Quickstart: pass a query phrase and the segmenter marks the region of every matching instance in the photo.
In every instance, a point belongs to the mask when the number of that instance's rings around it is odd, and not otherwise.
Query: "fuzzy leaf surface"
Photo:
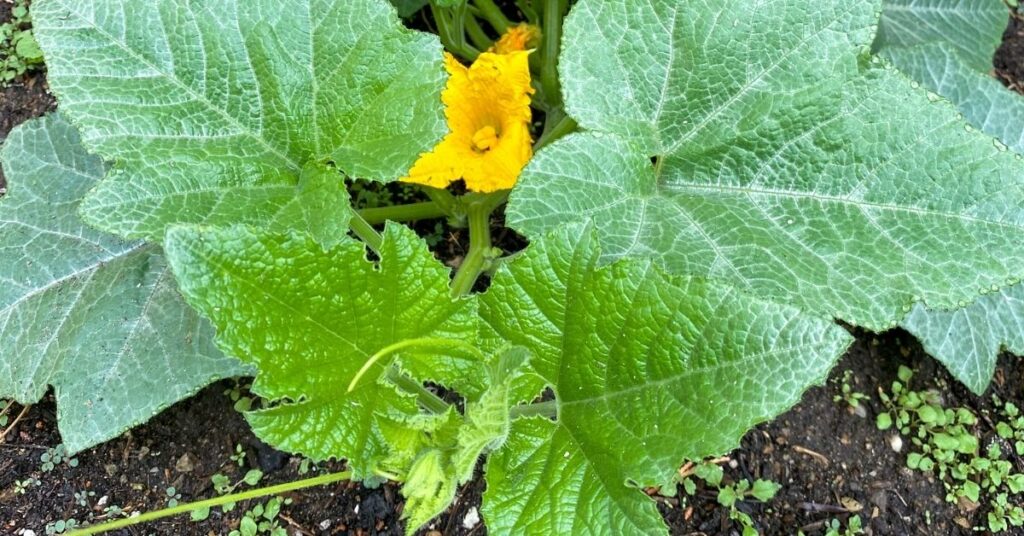
[[[226,0],[206,3],[187,0],[40,0],[33,5],[34,30],[46,55],[51,87],[60,98],[62,110],[81,128],[86,146],[118,165],[82,205],[83,214],[91,223],[124,236],[162,239],[165,227],[173,223],[258,224],[273,220],[294,195],[302,168],[309,162],[331,162],[348,175],[388,182],[405,172],[420,152],[430,147],[445,131],[439,97],[444,81],[438,38],[404,28],[387,0]]]
[[[599,269],[597,239],[587,230],[570,226],[532,244],[526,253],[498,273],[481,303],[481,317],[509,342],[530,349],[532,369],[554,389],[558,403],[558,420],[521,419],[514,422],[507,442],[489,457],[483,510],[489,530],[503,534],[661,534],[667,532],[654,503],[637,487],[667,482],[684,458],[697,459],[732,449],[746,430],[792,406],[808,386],[821,380],[852,338],[832,322],[800,314],[796,309],[754,299],[730,288],[665,274],[650,261],[626,260]]]
[[[158,247],[126,241],[88,227],[77,217],[77,205],[107,169],[101,159],[86,152],[75,129],[59,114],[27,122],[10,134],[0,155],[9,184],[8,194],[0,200],[0,342],[0,398],[12,398],[23,404],[36,403],[52,385],[57,399],[59,428],[66,447],[71,454],[112,438],[217,379],[247,373],[247,368],[221,354],[213,344],[213,329],[184,303]]]
[[[992,58],[1008,22],[1009,12],[1002,0],[883,0],[882,13],[875,44],[876,48],[908,47],[935,42],[947,42],[963,59],[967,65],[977,71],[988,72],[992,69]]]
[[[949,104],[932,98],[878,58],[865,57],[875,21],[875,7],[869,1],[769,0],[752,12],[739,1],[697,3],[656,0],[640,7],[624,0],[580,1],[567,20],[560,72],[569,112],[587,132],[564,138],[541,150],[528,165],[509,202],[510,223],[532,236],[569,220],[594,220],[607,260],[629,256],[655,258],[672,272],[716,278],[752,294],[874,329],[891,328],[917,301],[949,309],[993,286],[1017,282],[1024,271],[1024,244],[1017,238],[1024,229],[1019,163],[985,136],[968,131]]]
[[[257,366],[259,372],[252,390],[277,405],[246,415],[256,434],[272,446],[318,459],[347,458],[360,479],[368,476],[385,451],[378,418],[414,414],[417,408],[414,399],[399,395],[391,383],[381,379],[385,368],[379,364],[349,393],[346,387],[369,357],[387,346],[408,339],[431,337],[474,342],[477,332],[474,300],[450,300],[448,269],[437,262],[420,239],[408,228],[389,224],[385,232],[379,267],[366,259],[365,245],[349,238],[326,250],[307,233],[273,233],[240,227],[214,229],[190,226],[172,228],[167,235],[168,256],[188,302],[213,321],[218,330],[217,342],[225,352]],[[403,351],[401,364],[415,375],[457,387],[478,373],[475,363],[434,354],[421,354]]]
[[[999,42],[1005,25],[1005,14],[991,18],[1003,20],[987,24],[984,13],[975,13],[959,31],[939,34],[926,41],[913,40],[912,46],[897,46],[908,39],[883,39],[881,33],[875,45],[878,51],[902,71],[925,87],[950,100],[971,124],[1001,141],[1018,154],[1024,153],[1024,97],[1007,88],[990,74],[992,45]],[[920,339],[926,350],[944,364],[957,379],[979,395],[986,390],[994,372],[999,352],[1005,349],[1018,353],[1024,352],[1024,330],[1021,322],[1024,317],[1024,286],[1017,284],[981,298],[964,308],[954,311],[932,311],[919,303],[901,325]],[[989,63],[975,66],[963,49],[989,51]],[[903,2],[895,0],[886,3],[882,26],[886,27],[892,7]],[[992,11],[1005,9],[999,0],[989,2]],[[890,35],[900,26],[890,28]]]

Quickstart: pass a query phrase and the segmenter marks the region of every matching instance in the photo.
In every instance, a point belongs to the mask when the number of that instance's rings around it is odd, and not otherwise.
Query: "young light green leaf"
[[[851,339],[847,333],[830,322],[800,314],[794,309],[758,300],[722,286],[665,275],[649,261],[624,261],[599,269],[597,239],[587,230],[571,226],[533,243],[524,254],[499,272],[481,302],[481,317],[503,337],[532,351],[531,366],[555,390],[558,403],[557,421],[536,418],[515,420],[505,446],[492,453],[487,466],[488,485],[483,507],[488,529],[497,533],[580,534],[659,534],[666,530],[654,504],[636,486],[661,484],[677,470],[683,459],[698,459],[730,450],[750,426],[770,418],[792,405],[809,385],[821,381]]]
[[[1024,243],[1016,238],[1024,229],[1019,162],[977,132],[968,132],[947,102],[937,102],[877,58],[865,58],[876,13],[872,3],[831,0],[772,0],[752,11],[739,1],[697,5],[661,0],[639,6],[624,0],[581,0],[567,19],[561,66],[568,111],[589,132],[565,138],[541,150],[528,165],[509,203],[511,224],[534,235],[568,220],[593,219],[608,259],[633,256],[654,258],[675,273],[714,277],[752,294],[874,329],[890,328],[918,301],[946,309],[975,298],[982,289],[1011,284],[1024,275]]]
[[[458,487],[471,479],[480,456],[504,443],[510,428],[510,409],[515,402],[513,386],[526,371],[529,353],[519,346],[502,349],[487,366],[488,386],[479,400],[467,402],[465,418],[453,409],[442,415],[419,415],[397,422],[385,420],[381,428],[390,450],[382,465],[386,471],[398,475],[405,480],[401,490],[407,501],[401,517],[407,520],[406,533],[411,535],[451,505]]]
[[[1001,41],[1002,32],[1007,26],[1009,11],[1002,0],[883,0],[882,5],[882,14],[875,43],[876,49],[899,47],[910,47],[931,42],[948,42],[964,60],[968,66],[977,71],[987,72],[991,70],[993,53]]]
[[[304,164],[331,161],[347,175],[386,181],[398,177],[445,132],[439,94],[445,80],[438,37],[405,29],[387,0],[261,0],[201,2],[179,0],[39,0],[32,4],[36,36],[46,55],[50,84],[61,101],[61,108],[82,129],[85,142],[100,155],[120,164],[83,203],[82,212],[93,224],[125,236],[162,239],[165,226],[175,223],[262,223],[274,219],[293,196]]]
[[[369,476],[384,450],[377,419],[387,414],[410,415],[416,412],[415,400],[399,395],[391,384],[381,378],[388,364],[382,361],[349,393],[345,388],[366,361],[379,350],[398,341],[427,337],[445,338],[472,343],[476,338],[475,300],[450,300],[448,270],[435,260],[422,241],[408,228],[389,224],[385,231],[379,267],[366,259],[365,245],[349,238],[326,250],[307,235],[294,232],[277,234],[238,227],[223,229],[176,227],[167,232],[167,253],[187,300],[218,327],[218,343],[228,353],[259,366],[253,392],[278,404],[246,415],[258,437],[278,448],[303,454],[314,459],[347,458],[359,478]],[[416,377],[432,379],[457,388],[477,382],[481,364],[461,358],[409,350],[401,352],[402,366]]]
[[[990,75],[994,45],[999,42],[1006,23],[1005,8],[1000,0],[960,3],[958,18],[969,20],[955,31],[944,31],[923,37],[914,34],[916,26],[908,28],[900,25],[894,14],[905,8],[905,0],[886,1],[882,22],[883,31],[876,40],[875,48],[902,71],[928,89],[948,99],[963,113],[966,120],[1019,154],[1024,152],[1024,97],[1010,90]],[[943,363],[957,379],[979,395],[986,390],[994,372],[998,354],[1003,348],[1024,353],[1024,307],[1020,304],[1024,296],[1024,288],[1018,284],[988,295],[957,311],[931,311],[919,303],[903,323],[903,327],[919,338],[927,351]],[[986,61],[970,60],[975,53],[987,54]],[[914,8],[919,15],[928,11]]]
[[[78,202],[106,171],[101,159],[86,152],[75,129],[61,115],[53,115],[24,124],[10,134],[0,155],[9,184],[9,193],[0,200],[0,342],[0,398],[13,398],[24,404],[37,402],[51,385],[55,390],[58,407],[58,424],[66,449],[72,453],[113,438],[216,379],[245,373],[247,368],[219,353],[212,342],[213,330],[183,303],[158,247],[126,241],[86,227],[77,217]]]

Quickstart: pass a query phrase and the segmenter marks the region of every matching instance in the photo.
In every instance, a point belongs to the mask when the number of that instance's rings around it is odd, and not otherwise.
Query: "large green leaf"
[[[252,390],[277,405],[247,415],[254,430],[266,443],[318,459],[347,458],[360,478],[369,476],[385,450],[377,419],[390,415],[414,414],[416,401],[398,394],[392,385],[382,378],[385,367],[377,366],[349,393],[345,388],[372,355],[396,342],[427,337],[452,339],[472,343],[477,338],[476,301],[449,299],[448,270],[435,260],[422,241],[409,229],[391,224],[385,231],[379,267],[366,259],[365,245],[349,238],[326,250],[309,236],[301,233],[272,234],[241,227],[226,228],[174,227],[167,232],[167,253],[187,301],[216,324],[219,343],[224,352],[256,365],[259,371]],[[451,356],[403,352],[403,367],[417,375],[461,388],[464,382],[472,384],[481,364]]]
[[[212,343],[212,329],[183,303],[158,247],[126,241],[86,227],[75,213],[80,200],[106,171],[102,160],[86,152],[75,129],[58,114],[26,123],[10,134],[0,155],[10,190],[0,201],[0,342],[0,398],[13,398],[24,404],[37,402],[52,384],[57,398],[59,427],[65,445],[72,453],[114,437],[216,379],[245,373],[248,369],[220,354]]]
[[[896,31],[910,32],[906,28],[886,22],[893,17],[892,11],[902,5],[901,0],[886,2],[882,23],[883,28],[889,27],[888,33],[881,33],[875,43],[876,49],[902,71],[928,89],[948,98],[964,115],[965,119],[986,133],[995,137],[1018,153],[1024,152],[1024,97],[1008,89],[990,75],[993,43],[999,41],[1006,21],[1005,8],[1000,0],[981,3],[999,15],[977,11],[963,10],[968,22],[960,25],[960,31],[941,32],[925,38],[904,38]],[[953,375],[976,393],[981,394],[988,386],[995,368],[998,353],[1004,348],[1019,352],[1024,351],[1024,335],[1019,320],[1024,312],[1020,304],[1024,297],[1024,287],[1018,284],[984,297],[957,312],[931,311],[919,303],[902,325],[919,338],[928,352],[944,363]],[[971,61],[971,50],[988,54],[987,62]]]
[[[991,70],[993,55],[1008,21],[1009,12],[1003,0],[883,0],[882,13],[875,44],[876,48],[908,47],[935,42],[947,42],[960,55],[968,66],[977,71],[987,72]]]
[[[666,531],[654,503],[636,487],[667,482],[684,458],[697,459],[733,449],[749,426],[771,418],[795,403],[806,387],[821,380],[852,338],[829,321],[801,315],[796,309],[754,299],[735,290],[697,280],[667,276],[649,261],[623,261],[599,269],[596,239],[586,230],[569,227],[531,245],[524,255],[498,274],[481,303],[481,316],[507,340],[532,350],[531,366],[556,391],[558,420],[516,420],[507,443],[492,454],[487,466],[488,485],[483,508],[489,530],[499,534],[660,534]]]
[[[1024,356],[1024,286],[1016,285],[997,293],[982,297],[967,307],[952,311],[932,311],[920,306],[915,308],[903,322],[903,326],[920,339],[926,351],[941,361],[956,378],[977,394],[982,394],[988,387],[994,373],[998,354],[1004,349]]]
[[[444,80],[438,38],[405,29],[386,0],[220,0],[208,3],[188,0],[39,0],[33,4],[34,29],[46,56],[51,87],[60,98],[62,110],[81,128],[87,147],[119,164],[82,205],[83,214],[93,224],[125,236],[162,239],[164,228],[170,223],[261,223],[274,219],[293,196],[301,170],[309,162],[331,162],[348,175],[380,180],[396,179],[445,132],[439,96]]]
[[[1019,162],[989,138],[967,130],[948,103],[935,99],[877,58],[867,58],[876,10],[872,3],[831,0],[773,0],[751,11],[740,0],[703,3],[656,0],[642,6],[623,0],[581,0],[567,19],[560,68],[569,113],[589,132],[562,139],[539,152],[525,170],[509,204],[511,224],[534,236],[567,220],[593,219],[608,259],[630,256],[653,257],[674,272],[717,278],[750,293],[874,329],[891,327],[918,301],[946,309],[975,298],[981,290],[1015,283],[1024,272],[1024,243],[1016,236],[1024,229]]]

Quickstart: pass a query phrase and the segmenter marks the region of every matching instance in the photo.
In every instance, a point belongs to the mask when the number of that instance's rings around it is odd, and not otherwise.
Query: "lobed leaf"
[[[54,387],[58,409],[58,426],[68,452],[73,453],[115,437],[215,380],[246,373],[249,369],[223,355],[214,347],[212,329],[182,301],[159,248],[139,242],[127,242],[85,226],[76,215],[78,203],[107,169],[101,159],[86,152],[75,129],[59,114],[25,123],[10,134],[0,155],[10,190],[0,201],[0,342],[0,398],[12,398],[26,405],[42,399],[49,385]]]
[[[875,45],[876,49],[900,47],[910,47],[933,42],[947,42],[964,61],[967,66],[976,71],[987,72],[992,69],[992,59],[1008,21],[1009,11],[1003,0],[884,0]]]
[[[649,261],[622,261],[599,269],[597,239],[589,230],[569,226],[533,243],[521,257],[500,271],[481,301],[481,317],[505,339],[532,351],[531,367],[556,391],[558,420],[521,419],[514,422],[506,444],[489,457],[483,509],[489,530],[503,534],[651,534],[667,532],[654,504],[638,487],[663,484],[678,468],[684,458],[697,459],[732,449],[746,430],[792,406],[806,387],[821,380],[852,339],[841,328],[827,321],[803,315],[793,308],[769,303],[716,284],[666,275]]]
[[[874,45],[877,51],[911,78],[930,90],[949,99],[963,114],[966,120],[988,134],[997,138],[1019,154],[1024,152],[1024,97],[1008,89],[990,75],[993,52],[1006,24],[1006,8],[1000,0],[977,1],[959,4],[957,17],[967,22],[947,31],[917,35],[914,29],[921,26],[903,26],[898,14],[906,12],[905,0],[890,0],[884,4],[880,33]],[[1004,348],[1024,352],[1024,337],[1018,320],[1022,311],[1018,301],[1024,296],[1024,289],[1018,284],[981,298],[958,311],[931,311],[919,303],[901,325],[919,338],[928,352],[944,364],[956,378],[979,395],[986,390],[994,372],[998,353]],[[930,13],[917,5],[912,12],[928,27],[936,23]]]
[[[173,227],[167,234],[167,254],[187,301],[218,327],[218,343],[225,352],[257,366],[259,372],[252,390],[276,405],[246,415],[256,435],[275,447],[317,459],[347,458],[359,478],[369,477],[386,449],[379,426],[379,418],[415,414],[417,405],[409,396],[400,396],[392,384],[382,379],[385,367],[380,363],[349,393],[345,387],[372,355],[395,342],[426,337],[445,338],[473,343],[477,332],[475,300],[450,300],[447,269],[436,261],[421,240],[408,228],[389,224],[385,231],[379,267],[366,259],[364,244],[348,238],[327,249],[304,232],[273,233],[245,228]],[[417,378],[428,378],[472,393],[481,364],[459,357],[404,350],[401,364]]]
[[[276,218],[293,197],[304,165],[329,162],[348,175],[388,182],[406,171],[420,152],[430,147],[445,132],[439,97],[444,80],[438,37],[404,29],[392,6],[383,0],[264,0],[200,2],[185,0],[39,0],[33,4],[35,32],[48,60],[48,79],[66,114],[81,128],[86,145],[118,165],[85,201],[81,210],[89,223],[124,236],[162,240],[165,227],[173,223],[260,224]]]
[[[1024,246],[1015,236],[1024,229],[1019,162],[989,138],[968,130],[948,104],[928,95],[878,59],[865,57],[877,17],[873,3],[809,0],[771,0],[752,11],[733,1],[698,4],[660,0],[641,6],[622,0],[581,0],[567,19],[560,66],[568,111],[588,132],[559,140],[538,153],[526,169],[509,203],[511,224],[534,236],[565,221],[593,220],[608,261],[626,256],[653,258],[673,272],[715,278],[747,292],[876,330],[891,327],[919,300],[935,308],[953,308],[979,294],[1020,280]]]

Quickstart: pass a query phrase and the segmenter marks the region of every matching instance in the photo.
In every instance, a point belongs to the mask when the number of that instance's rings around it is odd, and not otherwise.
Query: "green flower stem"
[[[365,242],[374,252],[379,252],[383,244],[383,237],[368,223],[358,213],[354,213],[349,223],[349,227],[354,234]]]
[[[552,400],[538,403],[519,405],[511,408],[510,413],[511,418],[541,416],[552,418],[557,417],[557,412],[558,408],[557,401]]]
[[[563,0],[544,0],[543,11],[543,33],[542,54],[543,62],[541,68],[541,85],[548,105],[553,108],[561,103],[561,96],[558,75],[558,59],[560,47],[562,23],[567,3]]]
[[[504,34],[511,25],[510,21],[506,17],[499,7],[491,0],[474,0],[474,4],[479,10],[482,15],[499,34]]]
[[[87,536],[102,533],[164,518],[187,513],[200,509],[222,506],[226,504],[252,499],[282,494],[288,492],[337,482],[352,479],[350,470],[322,475],[317,477],[266,487],[258,488],[206,500],[178,505],[174,507],[146,513],[134,517],[113,521],[90,527],[79,529],[66,534],[66,536]]]
[[[466,42],[462,11],[449,8],[437,7],[436,2],[430,1],[430,8],[438,29],[438,34],[445,48],[456,55],[471,61],[475,59],[481,52]]]
[[[447,212],[434,201],[381,207],[365,209],[358,211],[360,217],[367,223],[371,225],[379,224],[389,221],[405,222],[440,218],[446,216]]]
[[[397,368],[391,367],[387,374],[387,378],[405,392],[416,395],[419,403],[425,408],[433,413],[438,414],[443,413],[449,409],[450,405],[425,387],[419,382],[405,374],[401,373]]]
[[[488,256],[492,247],[490,229],[490,216],[495,207],[490,195],[470,204],[467,210],[469,223],[470,243],[469,251],[458,270],[451,284],[452,294],[455,297],[465,296],[469,294],[481,273],[485,270]]]
[[[440,209],[452,219],[460,220],[463,216],[463,211],[459,200],[451,193],[447,190],[424,186],[420,188],[432,201],[438,205]]]
[[[466,350],[482,362],[487,359],[477,348],[462,341],[436,338],[417,338],[403,340],[385,347],[371,356],[364,364],[349,383],[347,392],[352,392],[356,387],[360,379],[376,364],[383,358],[391,355],[401,350],[412,347],[429,350],[441,351],[452,350]]]
[[[482,50],[486,50],[493,45],[493,41],[489,38],[470,11],[467,10],[464,20],[464,25],[466,33],[469,38],[478,49]]]
[[[578,125],[571,117],[566,114],[560,108],[550,114],[548,118],[543,132],[537,141],[534,146],[534,151],[538,151],[545,146],[558,139],[575,131]]]

